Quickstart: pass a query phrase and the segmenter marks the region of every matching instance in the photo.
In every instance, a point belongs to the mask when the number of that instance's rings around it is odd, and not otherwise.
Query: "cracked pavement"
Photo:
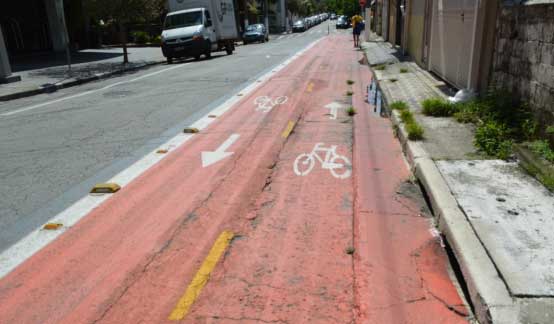
[[[410,181],[410,174],[388,120],[372,113],[373,109],[364,102],[364,89],[372,76],[366,66],[360,65],[360,53],[352,49],[349,35],[338,34],[325,38],[255,90],[243,96],[233,108],[168,155],[94,209],[88,215],[0,281],[0,323],[169,323],[175,311],[184,312],[175,319],[185,323],[372,323],[463,324],[473,319],[451,272],[446,251],[437,237],[420,189]],[[82,156],[89,159],[127,155],[129,143],[147,138],[151,129],[131,136],[135,127],[147,128],[159,114],[138,105],[122,106],[129,96],[137,96],[146,105],[160,99],[159,89],[137,91],[134,84],[125,84],[106,98],[120,110],[133,109],[136,119],[115,121],[127,138],[103,139],[113,130],[88,128],[85,118],[79,123],[85,130],[66,132],[70,136],[50,145],[51,152],[26,147],[14,155],[57,154],[81,144],[93,150]],[[204,168],[200,153],[216,150],[234,134],[241,134],[224,152],[234,153]],[[262,95],[274,98],[287,95],[288,101],[265,112],[256,110],[254,99]],[[330,101],[355,105],[359,114],[350,117],[343,108],[333,120],[325,107]],[[234,233],[224,246],[218,245],[220,233]],[[188,75],[172,75],[178,84],[195,77]],[[20,115],[23,119],[41,115],[41,110]],[[49,172],[48,165],[39,165],[41,174]],[[353,98],[345,98],[348,90],[355,92]],[[20,170],[12,168],[3,172],[14,174]],[[216,87],[203,90],[209,96]],[[72,108],[64,108],[65,119]],[[221,251],[214,260],[213,251]],[[94,108],[93,97],[87,102]]]

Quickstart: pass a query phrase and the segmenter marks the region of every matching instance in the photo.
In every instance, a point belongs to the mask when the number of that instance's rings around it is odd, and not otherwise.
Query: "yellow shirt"
[[[352,18],[352,27],[355,28],[355,25],[359,22],[363,21],[363,18],[359,15],[354,15]]]

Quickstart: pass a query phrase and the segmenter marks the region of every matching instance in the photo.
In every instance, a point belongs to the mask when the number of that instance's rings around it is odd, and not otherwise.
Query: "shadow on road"
[[[42,69],[63,66],[67,65],[67,59],[64,53],[50,53],[40,53],[29,55],[12,57],[11,60],[12,68],[13,72],[21,72],[31,70]],[[104,52],[73,52],[71,55],[72,64],[88,63],[110,59],[123,56],[123,53],[119,53],[111,51]]]

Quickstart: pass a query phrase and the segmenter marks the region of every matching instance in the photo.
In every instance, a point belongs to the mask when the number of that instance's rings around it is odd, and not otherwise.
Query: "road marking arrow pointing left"
[[[232,134],[229,138],[214,151],[203,151],[201,154],[202,161],[202,165],[204,168],[209,166],[234,154],[234,152],[225,152],[240,136],[239,134]]]

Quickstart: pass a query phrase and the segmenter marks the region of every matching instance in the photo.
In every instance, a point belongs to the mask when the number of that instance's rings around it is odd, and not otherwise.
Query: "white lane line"
[[[189,65],[191,63],[180,64],[180,65],[168,68],[148,74],[129,80],[117,82],[106,86],[99,89],[87,91],[74,95],[58,99],[27,107],[4,113],[0,114],[0,116],[4,117],[9,116],[28,111],[40,108],[57,103],[69,100],[88,95],[94,93],[106,90],[113,87],[124,84],[129,83],[135,82],[142,79],[159,74],[166,72]]]
[[[286,36],[280,36],[276,39],[279,40],[285,37]]]
[[[36,229],[0,254],[0,279],[8,274],[19,265],[53,241],[74,225],[91,211],[99,206],[111,196],[110,194],[99,196],[89,194],[79,200],[65,210],[51,218],[47,223],[61,223],[64,227],[54,231],[42,230],[42,226]],[[283,62],[273,68],[255,81],[238,92],[241,96],[235,95],[189,126],[201,130],[207,128],[215,119],[208,116],[212,115],[221,116],[232,108],[247,95],[263,85],[273,76],[317,44],[321,40],[316,40]],[[128,184],[169,154],[158,154],[157,150],[164,150],[173,151],[191,139],[195,135],[181,133],[164,143],[127,168],[106,182],[119,184],[122,188]]]

